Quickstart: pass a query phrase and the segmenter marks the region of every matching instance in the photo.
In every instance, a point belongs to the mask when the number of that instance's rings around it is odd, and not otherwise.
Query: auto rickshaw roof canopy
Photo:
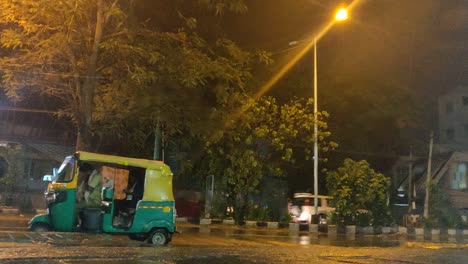
[[[95,153],[83,151],[77,151],[75,155],[76,155],[78,159],[84,161],[99,162],[112,163],[121,165],[126,166],[130,166],[143,168],[151,170],[158,170],[163,172],[163,174],[172,175],[172,173],[169,167],[161,161],[141,159],[110,155],[104,154]]]

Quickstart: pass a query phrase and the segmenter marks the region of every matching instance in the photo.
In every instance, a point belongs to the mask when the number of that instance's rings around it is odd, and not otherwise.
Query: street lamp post
[[[314,113],[314,172],[314,214],[318,216],[318,161],[319,157],[318,144],[318,102],[317,89],[318,91],[317,70],[318,66],[317,61],[317,39],[318,38],[314,37]],[[345,21],[348,17],[347,11],[345,8],[341,8],[336,12],[335,17],[335,21]],[[318,220],[316,216],[315,221]]]
[[[318,123],[318,116],[317,118],[318,110],[318,99],[317,92],[318,88],[317,73],[317,40],[318,39],[314,38],[314,113],[314,168],[314,214],[318,216]]]

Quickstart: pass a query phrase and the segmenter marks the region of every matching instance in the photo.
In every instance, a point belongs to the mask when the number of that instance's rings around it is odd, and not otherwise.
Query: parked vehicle
[[[142,241],[146,240],[151,244],[163,245],[170,242],[173,234],[176,230],[175,221],[176,213],[172,187],[172,173],[169,167],[162,162],[158,161],[131,158],[80,151],[65,159],[59,169],[54,169],[53,175],[45,175],[43,179],[50,182],[45,194],[47,203],[47,213],[34,216],[29,223],[30,231],[58,231],[69,232],[73,231],[98,232],[128,234],[130,238]]]
[[[328,215],[336,209],[328,206],[329,202],[332,197],[328,196],[318,195],[318,213],[315,212],[314,201],[314,195],[310,193],[295,193],[294,198],[291,205],[289,209],[290,215],[292,215],[292,221],[302,224],[308,224],[312,223],[313,216],[317,214],[318,216],[318,224],[327,224]]]

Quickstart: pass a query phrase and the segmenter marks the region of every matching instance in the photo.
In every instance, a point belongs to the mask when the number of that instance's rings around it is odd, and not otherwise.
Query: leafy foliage
[[[376,226],[381,226],[385,224],[385,220],[389,218],[389,209],[387,205],[387,191],[390,184],[390,180],[382,174],[375,172],[366,161],[362,160],[357,162],[350,159],[345,159],[343,166],[334,171],[327,172],[327,186],[331,196],[333,197],[333,201],[338,219],[338,221],[347,224],[355,223],[358,213],[363,210],[368,210],[373,216],[372,224]]]
[[[464,223],[459,212],[451,206],[450,196],[444,190],[440,188],[432,181],[430,186],[429,207],[429,218],[424,221],[426,227],[437,228],[448,228],[464,228]]]
[[[75,123],[81,136],[82,148],[98,148],[97,139],[105,140],[111,138],[130,139],[129,144],[143,149],[157,124],[162,124],[166,137],[183,134],[196,135],[208,130],[207,125],[222,123],[223,113],[237,105],[242,94],[246,92],[246,83],[251,77],[250,71],[255,62],[268,62],[263,53],[253,53],[245,52],[228,39],[216,36],[209,43],[196,32],[197,22],[195,17],[185,16],[179,10],[179,16],[170,20],[184,23],[171,23],[167,30],[161,30],[159,25],[148,26],[136,18],[134,12],[138,5],[134,0],[127,3],[115,0],[25,0],[21,1],[1,1],[0,6],[1,46],[7,50],[0,59],[0,66],[3,72],[3,86],[9,97],[18,100],[33,96],[44,96],[58,101],[63,114],[70,117]],[[226,10],[236,12],[247,9],[241,0],[223,0],[219,1],[200,1],[196,8],[201,10],[214,8],[219,15]],[[172,12],[177,12],[180,3],[175,1],[166,7]]]
[[[129,33],[127,16],[116,0],[64,0],[60,1],[34,0],[0,2],[0,24],[2,28],[0,44],[9,51],[0,59],[0,63],[3,73],[3,85],[9,97],[18,100],[30,96],[44,96],[59,100],[64,114],[70,116],[76,124],[82,137],[83,148],[90,148],[95,102],[100,100],[95,93],[115,84],[118,80],[120,86],[127,86],[132,83],[131,73],[138,72],[139,66],[133,62],[141,57],[141,49],[133,43],[133,39]],[[117,45],[123,52],[108,54],[104,48]]]
[[[215,178],[220,179],[223,187],[228,196],[228,204],[234,206],[234,217],[237,223],[242,223],[248,208],[247,201],[249,194],[257,190],[264,175],[277,176],[284,176],[286,168],[291,165],[312,158],[310,148],[313,144],[313,128],[314,116],[311,110],[313,101],[295,99],[284,105],[278,105],[273,97],[265,97],[252,104],[250,108],[244,112],[241,118],[231,120],[221,134],[207,144],[207,160],[209,173],[215,175]],[[318,139],[323,152],[336,148],[336,143],[327,141],[331,133],[327,129],[325,119],[328,115],[323,111],[319,117],[318,125],[320,129]]]

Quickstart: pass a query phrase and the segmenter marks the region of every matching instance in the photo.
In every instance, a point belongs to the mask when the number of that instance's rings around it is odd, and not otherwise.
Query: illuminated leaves
[[[381,221],[376,216],[381,216],[382,210],[387,210],[386,202],[387,198],[387,192],[390,182],[390,180],[382,174],[374,171],[365,160],[356,162],[350,159],[345,159],[343,166],[334,171],[327,172],[327,187],[333,200],[337,215],[350,224],[360,209],[370,210],[374,216],[374,222]]]
[[[254,103],[235,121],[234,125],[227,127],[217,141],[208,144],[209,173],[217,176],[223,179],[225,191],[232,197],[242,197],[257,190],[264,176],[287,176],[286,172],[291,165],[302,166],[298,163],[311,158],[311,150],[313,146],[313,126],[314,118],[312,105],[313,101],[309,100],[294,99],[287,103],[280,106],[273,97],[262,97]],[[331,133],[327,129],[327,125],[324,119],[327,115],[322,112],[318,121],[320,146],[324,152],[336,148],[336,143],[327,141]],[[235,201],[242,205],[245,201],[241,199]]]

